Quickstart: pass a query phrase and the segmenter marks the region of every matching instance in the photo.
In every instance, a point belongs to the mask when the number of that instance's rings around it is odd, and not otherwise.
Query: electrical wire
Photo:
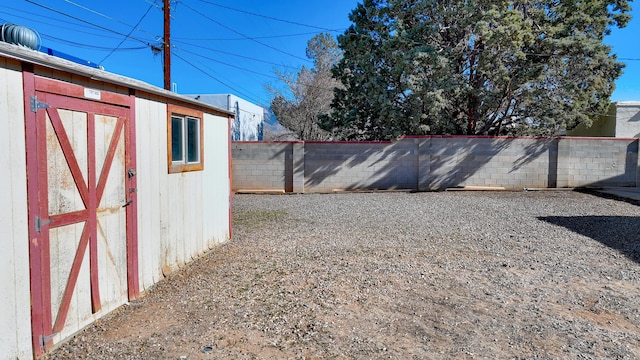
[[[81,31],[80,30],[69,27],[60,26],[59,22],[60,23],[66,23],[75,25],[80,27],[89,29],[93,29],[93,26],[84,25],[62,20],[56,19],[56,23],[53,23],[35,19],[23,16],[15,15],[10,13],[4,12],[0,10],[0,14],[6,14],[12,17],[31,21],[40,25],[48,25],[56,27],[58,29],[63,29],[75,32]],[[82,30],[82,34],[86,34],[98,36],[102,39],[103,38],[121,39],[120,37],[110,36],[103,33],[99,33],[86,31]],[[45,18],[54,19],[54,18],[36,14],[32,13],[33,14]]]
[[[116,22],[147,34],[156,39],[160,38],[159,37],[150,33],[150,32],[144,30],[137,27],[140,23],[142,19],[134,26],[132,26],[124,22],[106,15],[94,10],[69,0],[63,0],[70,4],[97,15],[105,18],[111,21]],[[154,8],[155,3],[150,5]],[[151,10],[148,8],[147,13]]]
[[[240,70],[246,72],[256,74],[265,77],[274,79],[280,81],[284,80],[282,78],[275,75],[267,74],[263,73],[250,69],[249,69],[236,65],[225,62],[209,57],[205,56],[201,54],[184,49],[180,48],[175,48],[181,51],[197,57],[198,57],[217,63]],[[320,86],[309,84],[302,85],[309,88],[321,89],[326,90],[333,90],[335,87],[328,87]]]
[[[296,22],[288,20],[277,18],[248,11],[234,8],[209,1],[205,0],[198,0],[201,2],[209,4],[218,7],[238,12],[254,16],[276,21],[296,25],[325,31],[334,32],[338,32],[346,30],[344,29],[332,29],[301,23]]]
[[[317,32],[307,32],[303,33],[287,34],[281,35],[261,36],[253,37],[253,39],[269,39],[280,38],[293,37],[313,35],[317,35]],[[247,39],[243,37],[241,38],[187,38],[179,37],[173,39],[187,40],[210,41],[243,41]]]
[[[173,43],[181,44],[194,47],[211,51],[227,55],[246,59],[271,65],[298,70],[301,68],[268,61],[247,56],[237,54],[204,46],[182,41],[173,41]]]
[[[143,15],[136,24],[131,30],[120,42],[115,48],[100,61],[99,60],[98,65],[102,65],[102,63],[110,57],[114,52],[120,48],[120,47],[127,39],[137,28],[147,15],[154,6],[155,5],[151,4]]]
[[[262,73],[257,71],[241,67],[240,66],[221,61],[213,58],[202,55],[201,54],[184,49],[176,48],[186,53],[217,63],[230,67],[243,71],[259,75],[265,77],[273,78],[277,80],[281,80],[279,78],[273,75],[267,74]]]
[[[19,9],[13,8],[8,6],[4,6],[0,9],[0,13],[2,13],[16,17],[33,21],[37,21],[43,23],[40,19],[36,20],[32,18],[27,17],[13,14],[2,10],[3,9],[13,10],[20,13],[32,15],[36,16],[40,18],[50,19],[56,21],[56,23],[64,23],[71,24],[82,27],[87,28],[93,28],[86,25],[78,24],[75,22],[67,21],[57,18],[40,14]],[[51,25],[51,23],[47,23]]]
[[[71,41],[44,34],[40,34],[43,39],[53,40],[55,42],[63,43],[69,45],[80,48],[97,50],[100,51],[111,51],[114,49],[111,47],[104,47],[86,44]],[[119,48],[118,51],[129,51],[147,49],[149,46],[138,46],[140,47]]]
[[[261,45],[281,53],[298,59],[307,62],[311,62],[310,60],[296,55],[282,50],[262,42],[254,38],[250,37],[227,26],[210,17],[195,9],[184,3],[181,4],[197,14],[224,28],[241,36],[248,40],[250,40]],[[28,1],[33,1],[31,0],[25,0]]]
[[[136,37],[128,36],[129,35],[114,30],[94,23],[85,20],[69,14],[65,13],[61,11],[36,2],[32,0],[24,0],[33,4],[53,12],[72,18],[76,20],[90,25],[112,33],[114,33],[142,43],[149,46],[151,45],[147,42]]]
[[[254,102],[256,102],[255,98],[243,92],[224,82],[216,77],[214,77],[211,73],[206,71],[187,60],[179,55],[174,53],[173,55],[184,62],[200,72],[216,81],[226,87],[230,89],[248,99]]]

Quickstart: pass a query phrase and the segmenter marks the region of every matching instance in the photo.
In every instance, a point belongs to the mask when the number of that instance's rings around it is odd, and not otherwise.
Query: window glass
[[[195,118],[187,118],[187,163],[196,163],[200,161],[200,143],[199,119]]]
[[[177,162],[184,161],[184,156],[183,129],[183,119],[179,117],[172,117],[171,124],[172,153],[172,161]]]
[[[204,170],[203,127],[203,121],[204,115],[202,111],[171,104],[167,104],[167,146],[168,173],[178,173]]]

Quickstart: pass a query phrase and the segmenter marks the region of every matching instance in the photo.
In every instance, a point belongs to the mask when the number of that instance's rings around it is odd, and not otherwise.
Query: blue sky
[[[265,90],[265,84],[278,85],[273,71],[295,72],[303,65],[310,65],[305,55],[306,42],[320,31],[338,35],[350,25],[348,15],[358,2],[357,0],[280,0],[276,1],[250,0],[179,0],[173,3],[172,20],[172,80],[179,93],[232,93],[258,104],[267,105],[271,94]],[[108,71],[141,80],[157,86],[163,87],[162,55],[154,55],[150,47],[159,44],[163,33],[162,0],[120,0],[100,1],[78,0],[16,0],[0,7],[0,23],[8,22],[26,26],[38,31],[42,37],[42,45],[101,65]],[[612,101],[640,100],[640,49],[638,38],[640,34],[640,10],[633,10],[635,17],[625,29],[615,30],[606,40],[626,65],[624,76],[619,79]]]

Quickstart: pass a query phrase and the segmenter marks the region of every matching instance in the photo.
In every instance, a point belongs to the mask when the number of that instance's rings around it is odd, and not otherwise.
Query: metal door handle
[[[128,206],[133,202],[130,198],[130,200],[127,200],[125,204],[122,206],[123,208]]]

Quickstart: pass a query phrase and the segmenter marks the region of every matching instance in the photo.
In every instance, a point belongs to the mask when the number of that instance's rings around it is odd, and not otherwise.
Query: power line
[[[52,40],[55,42],[63,43],[69,45],[81,48],[90,49],[101,51],[111,51],[114,49],[111,47],[104,47],[75,42],[51,36],[50,35],[40,34],[42,38]],[[149,46],[139,46],[141,47],[118,48],[117,51],[125,51],[138,50],[147,49]]]
[[[174,53],[173,55],[186,63],[202,73],[230,89],[246,98],[256,102],[255,98],[246,94],[230,85],[215,77],[208,72],[202,69],[184,58],[179,55]]]
[[[261,45],[281,53],[298,59],[307,62],[311,62],[309,59],[303,58],[285,51],[279,49],[270,45],[264,43],[254,38],[250,37],[231,28],[204,14],[197,10],[182,2],[181,4],[197,14],[228,30],[233,32],[247,39],[255,42]],[[26,0],[31,1],[33,0]]]
[[[221,61],[216,59],[199,54],[198,53],[183,49],[177,48],[178,49],[189,54],[214,62],[247,72],[253,73],[262,76],[272,78],[279,80],[281,80],[279,78],[273,75],[267,74],[262,73],[257,71],[241,67],[240,66]]]
[[[127,35],[125,36],[115,48],[100,61],[98,63],[99,66],[117,50],[119,49],[121,45],[125,42],[130,35],[136,30],[138,26],[148,14],[153,7],[154,6],[152,3],[140,19]]]
[[[287,34],[279,35],[261,36],[253,37],[253,39],[272,39],[277,38],[296,37],[301,36],[316,35],[318,32],[307,32],[303,33]],[[241,38],[184,38],[180,37],[176,39],[188,40],[209,41],[238,41],[240,40],[243,41],[247,39],[243,37]]]
[[[299,70],[299,67],[290,66],[282,64],[256,58],[237,54],[204,46],[182,41],[174,41],[177,43],[183,44],[189,46],[207,50],[232,56],[242,58],[253,61],[259,62],[276,66],[288,68],[296,70]]]
[[[330,29],[322,27],[301,23],[283,19],[277,18],[248,11],[234,8],[204,0],[198,0],[211,5],[246,14],[267,19],[285,23],[316,29],[326,31],[333,32],[337,32],[344,31],[344,29]]]
[[[150,44],[140,39],[114,30],[85,20],[63,12],[59,10],[38,3],[32,0],[24,0],[33,4],[62,15],[90,25],[112,33],[114,33],[142,43],[146,45],[150,46]]]
[[[63,0],[70,4],[97,15],[103,17],[107,19],[121,24],[131,28],[145,33],[157,39],[160,38],[159,37],[148,32],[142,29],[136,27],[141,23],[142,19],[134,26],[132,26],[124,22],[106,15],[94,10],[69,0]],[[150,10],[148,9],[143,19]],[[151,8],[155,6],[155,4],[151,4]],[[129,33],[131,34],[133,32],[133,31]]]
[[[232,64],[227,63],[213,58],[209,57],[190,51],[184,49],[176,48],[179,50],[192,55],[217,63],[234,68],[247,72],[256,74],[265,77],[271,78],[279,81],[283,81],[282,78],[274,75],[266,74],[249,69],[245,68]],[[333,90],[335,87],[329,87],[321,86],[310,84],[304,84],[300,85],[307,88],[311,88],[325,90]]]
[[[41,24],[54,26],[60,29],[64,29],[76,32],[80,30],[72,28],[62,26],[58,23],[64,23],[72,25],[83,28],[92,29],[95,27],[76,23],[78,22],[65,21],[61,19],[39,14],[8,7],[4,7],[7,9],[15,10],[21,13],[35,15],[40,19],[35,19],[33,18],[14,14],[0,10],[0,13],[9,15],[15,18],[18,18],[35,22],[39,25]],[[100,34],[83,31],[83,34],[89,34],[99,36],[105,36],[104,34]],[[54,20],[55,23],[48,22],[40,20],[41,18]],[[111,37],[115,39],[119,39],[121,37]]]

